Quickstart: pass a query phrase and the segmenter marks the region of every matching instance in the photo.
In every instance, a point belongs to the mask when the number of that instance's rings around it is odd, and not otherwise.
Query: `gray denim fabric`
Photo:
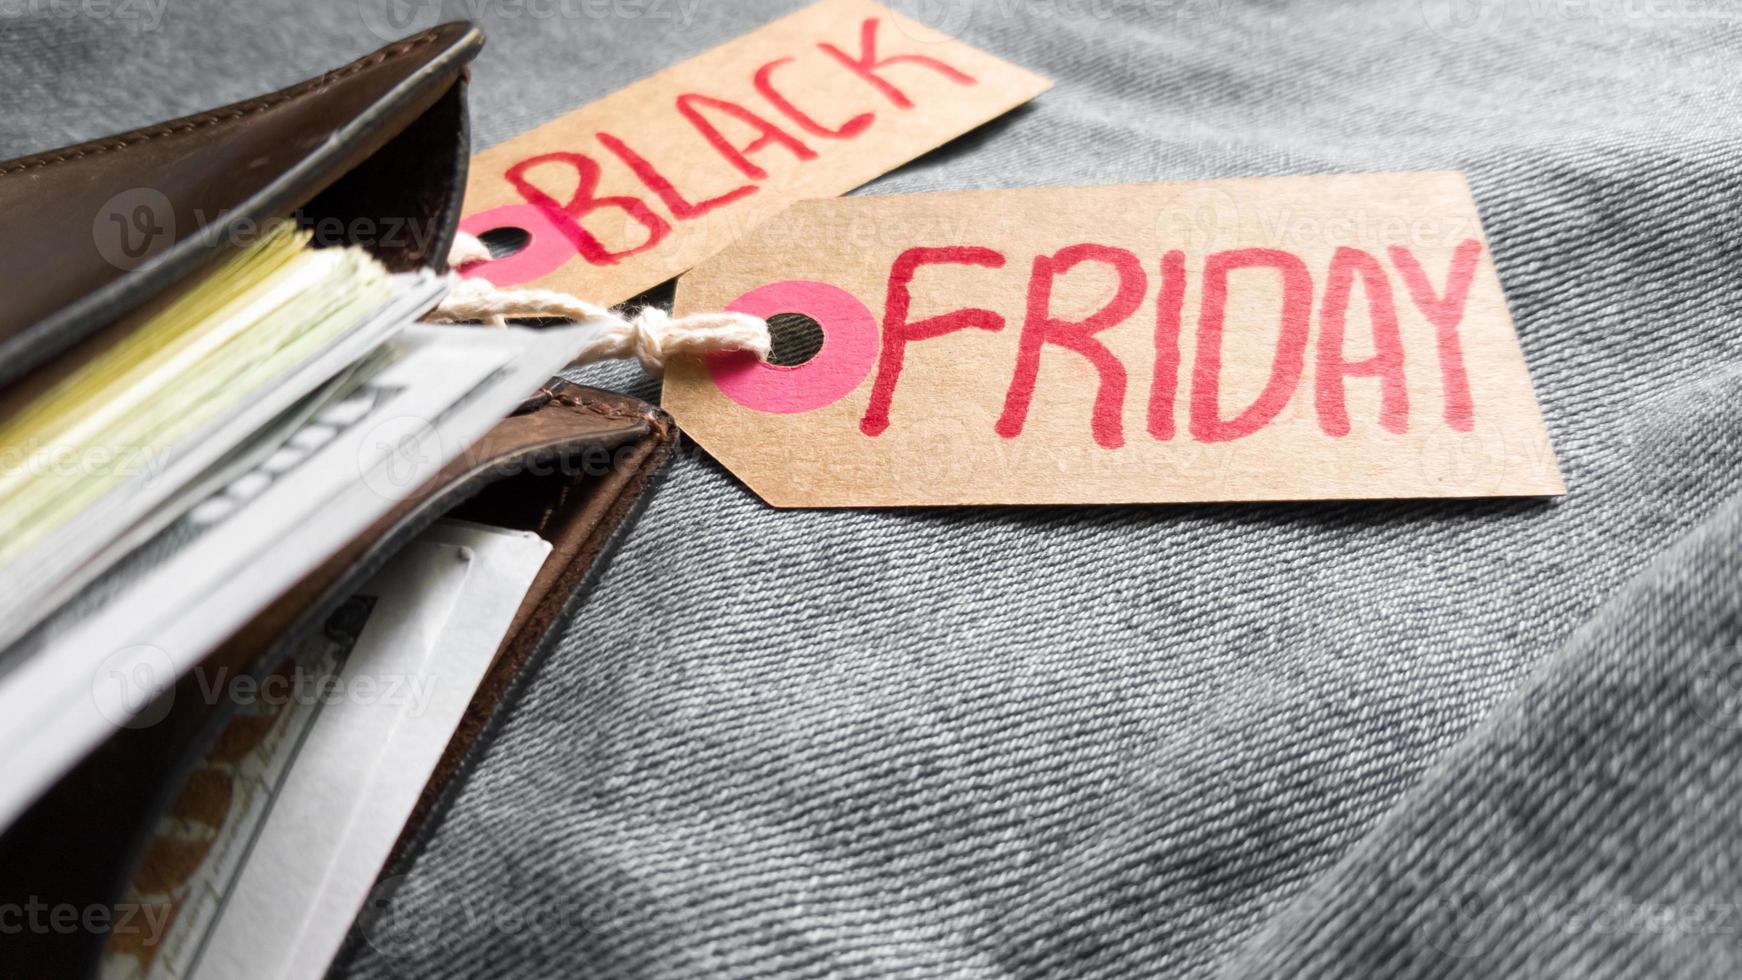
[[[407,874],[384,886],[338,974],[363,977],[1035,975],[1716,975],[1735,971],[1742,934],[1741,604],[1737,552],[1742,474],[1741,14],[1692,0],[1374,0],[1346,3],[942,0],[917,4],[918,15],[1058,82],[1039,102],[873,184],[868,193],[1388,169],[1467,170],[1571,492],[1564,500],[837,513],[771,511],[700,452],[686,451],[553,654],[530,679]],[[231,7],[171,0],[154,31],[44,11],[0,22],[0,72],[0,150],[53,146],[279,85],[374,47],[379,7],[275,0]],[[446,15],[480,14],[491,40],[473,75],[475,135],[488,145],[762,23],[794,4],[450,0]],[[587,379],[654,394],[629,366],[586,372]]]

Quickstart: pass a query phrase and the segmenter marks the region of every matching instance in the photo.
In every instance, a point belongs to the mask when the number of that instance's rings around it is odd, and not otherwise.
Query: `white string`
[[[551,317],[599,323],[604,329],[577,355],[574,364],[635,355],[649,375],[660,375],[669,356],[682,354],[697,355],[727,350],[748,350],[765,360],[771,347],[768,326],[764,319],[740,313],[697,313],[675,318],[655,307],[645,307],[628,316],[569,294],[554,290],[498,287],[480,277],[462,278],[454,274],[449,293],[427,319],[437,322],[481,322],[503,327],[509,319]],[[455,269],[492,258],[488,248],[477,237],[458,231],[448,262]]]

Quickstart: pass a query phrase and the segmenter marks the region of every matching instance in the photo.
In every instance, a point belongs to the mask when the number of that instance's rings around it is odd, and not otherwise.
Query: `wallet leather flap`
[[[442,266],[453,228],[442,199],[456,212],[464,184],[467,143],[459,82],[463,66],[482,46],[482,34],[468,23],[440,26],[293,87],[214,110],[78,145],[0,164],[0,266],[8,270],[8,302],[0,307],[0,386],[9,383],[167,289],[222,254],[224,245],[244,243],[264,219],[291,214],[331,188],[336,196],[312,216],[356,223],[359,215],[344,204],[367,199],[372,235],[341,227],[331,238],[378,246],[390,219],[424,224],[399,231],[405,242],[372,249],[391,267]],[[346,188],[339,182],[394,140],[407,142],[399,164],[366,187]],[[439,118],[417,125],[432,109]]]

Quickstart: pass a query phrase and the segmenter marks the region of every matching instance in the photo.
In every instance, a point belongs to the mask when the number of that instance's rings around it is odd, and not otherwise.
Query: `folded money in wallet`
[[[22,976],[220,976],[239,957],[265,956],[250,931],[264,909],[295,920],[306,942],[279,949],[272,975],[317,974],[376,873],[414,858],[423,829],[502,701],[550,643],[667,459],[675,430],[655,407],[553,377],[585,343],[591,325],[499,328],[417,322],[443,295],[466,169],[465,66],[483,43],[475,27],[449,23],[279,93],[0,165],[0,265],[7,269],[9,302],[0,306],[0,773],[0,904],[110,911],[91,929],[22,929],[1,939],[0,972]],[[291,690],[320,664],[380,703],[376,673],[393,668],[400,714],[308,707],[297,695],[263,703],[257,692]],[[118,911],[148,900],[178,923],[161,945],[120,929]],[[211,799],[219,822],[187,861],[176,851]],[[305,862],[332,872],[292,894],[282,891]],[[232,756],[239,731],[278,733]],[[298,813],[348,813],[319,828]],[[216,774],[231,781],[215,796],[199,788]]]

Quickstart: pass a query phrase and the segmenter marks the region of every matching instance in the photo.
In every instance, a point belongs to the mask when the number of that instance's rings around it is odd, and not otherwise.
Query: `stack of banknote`
[[[235,679],[203,676],[202,658],[385,515],[516,408],[586,344],[587,323],[539,329],[439,326],[418,322],[443,298],[448,280],[432,272],[391,273],[360,247],[312,248],[308,234],[285,221],[235,249],[201,275],[7,393],[0,407],[0,764],[0,827],[14,820],[78,761],[119,730],[152,722],[151,705],[181,678],[223,685]],[[104,969],[109,976],[316,975],[337,945],[551,546],[533,534],[448,522],[427,529],[278,671],[289,695],[251,701],[234,722],[257,737],[248,752],[218,761],[248,792],[226,794],[206,827],[198,861],[171,860],[182,886],[151,908],[167,909],[153,944],[132,950],[119,934]],[[330,690],[361,679],[371,688],[398,677],[394,690],[333,702]],[[159,830],[180,847],[191,832],[179,816]],[[141,908],[152,900],[149,873],[139,883]],[[265,935],[284,936],[283,948],[260,945]]]

